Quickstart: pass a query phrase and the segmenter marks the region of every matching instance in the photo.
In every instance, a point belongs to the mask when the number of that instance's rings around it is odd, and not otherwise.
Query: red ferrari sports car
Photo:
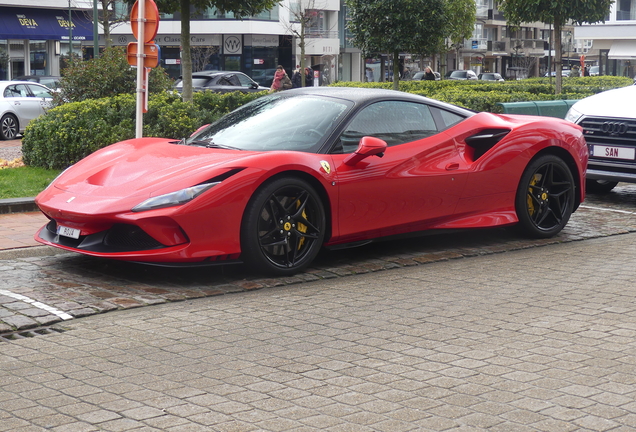
[[[385,90],[346,88],[304,88],[271,94],[252,101],[181,141],[156,138],[131,139],[103,148],[67,169],[35,200],[50,222],[34,236],[41,243],[88,255],[160,265],[205,265],[243,262],[259,273],[290,275],[307,267],[322,247],[346,247],[388,237],[427,230],[474,228],[518,225],[527,236],[552,237],[563,228],[584,197],[585,172],[588,152],[580,126],[555,118],[479,113],[412,94]]]

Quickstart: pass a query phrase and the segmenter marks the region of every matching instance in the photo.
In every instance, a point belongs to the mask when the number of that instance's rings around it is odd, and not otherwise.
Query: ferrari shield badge
[[[331,168],[328,162],[324,160],[320,161],[320,163],[323,170],[328,174],[330,174],[331,170]]]

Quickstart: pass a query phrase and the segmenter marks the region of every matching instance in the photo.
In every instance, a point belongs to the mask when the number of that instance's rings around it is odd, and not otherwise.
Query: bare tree
[[[285,24],[286,30],[292,34],[298,41],[298,46],[300,49],[300,58],[301,84],[303,88],[306,83],[306,77],[304,72],[306,65],[305,61],[306,55],[306,48],[311,39],[308,41],[307,35],[308,29],[313,28],[312,24],[317,11],[325,8],[325,3],[320,0],[291,0],[288,7],[281,3],[281,7],[289,11],[289,21]]]
[[[199,46],[191,48],[192,67],[192,71],[196,72],[204,70],[206,65],[208,64],[209,60],[212,55],[218,54],[220,48],[216,47],[202,46],[200,47]]]

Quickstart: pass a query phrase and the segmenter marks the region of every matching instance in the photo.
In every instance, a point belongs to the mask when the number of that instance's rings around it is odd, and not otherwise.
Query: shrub
[[[54,95],[56,106],[65,102],[76,102],[91,99],[95,99],[123,94],[136,94],[136,85],[137,70],[128,64],[125,49],[121,47],[113,47],[103,51],[98,58],[86,61],[75,59],[71,61],[68,67],[64,69],[63,76],[60,81],[60,92]],[[170,89],[172,85],[172,81],[163,68],[152,68],[149,77],[149,87],[151,94]]]
[[[61,169],[68,167],[94,151],[116,142],[135,137],[136,115],[136,101],[134,95],[128,94],[63,104],[49,110],[46,115],[40,117],[29,124],[22,140],[22,148],[24,163],[30,166]],[[194,102],[183,102],[178,93],[161,92],[150,96],[148,109],[143,118],[143,135],[179,139],[189,136],[202,125],[211,123],[226,113],[262,95],[263,93],[242,94],[237,92],[225,94],[203,92],[195,94]]]

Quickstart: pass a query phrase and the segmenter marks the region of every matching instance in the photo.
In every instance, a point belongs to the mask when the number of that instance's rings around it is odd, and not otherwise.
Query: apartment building
[[[543,76],[549,69],[554,70],[553,58],[554,54],[554,33],[552,27],[543,23],[523,23],[518,29],[508,26],[503,13],[499,11],[495,0],[476,0],[477,9],[475,28],[472,38],[457,46],[446,57],[446,65],[439,64],[440,68],[445,66],[447,70],[460,69],[473,69],[476,73],[487,72],[497,72],[510,79],[538,76]],[[562,50],[565,67],[579,61],[572,36],[572,27],[568,26],[563,29],[562,36]]]
[[[581,41],[582,47],[587,48],[586,59],[597,64],[601,75],[627,76],[632,77],[636,76],[636,0],[617,0],[612,4],[609,15],[604,23],[590,24],[575,27],[574,32],[575,39]]]

